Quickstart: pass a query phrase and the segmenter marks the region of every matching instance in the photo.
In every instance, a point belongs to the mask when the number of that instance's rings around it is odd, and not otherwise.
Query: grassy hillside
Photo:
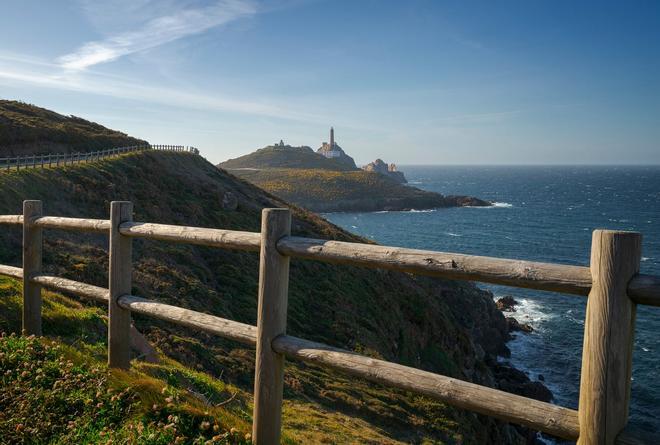
[[[99,307],[85,307],[75,301],[58,294],[45,292],[43,309],[44,327],[54,338],[43,339],[19,337],[9,333],[20,329],[20,283],[12,279],[0,278],[0,375],[0,435],[3,444],[16,443],[65,443],[104,444],[111,443],[152,444],[186,443],[249,444],[250,424],[245,420],[249,415],[249,401],[245,392],[170,359],[158,364],[137,363],[130,372],[108,371],[105,362],[105,342],[106,326],[105,312]],[[286,435],[283,442],[294,443]]]
[[[470,285],[436,280],[389,272],[331,265],[308,261],[291,261],[288,333],[393,361],[490,385],[498,385],[488,365],[501,347],[506,328],[489,295]],[[111,200],[133,200],[136,220],[242,230],[259,231],[261,208],[288,205],[275,197],[211,165],[201,157],[183,153],[146,153],[55,169],[7,172],[0,175],[0,214],[20,213],[22,199],[42,199],[46,214],[98,218],[107,218]],[[390,390],[312,366],[289,362],[286,369],[284,427],[289,441],[304,443],[512,443],[522,439],[513,430],[489,419],[402,392]],[[258,269],[258,255],[193,246],[138,240],[134,244],[134,294],[247,323],[255,324]],[[136,316],[136,324],[154,346],[172,362],[187,365],[180,372],[197,372],[209,381],[239,389],[249,406],[255,351],[225,340],[151,319]],[[46,231],[43,268],[49,273],[101,286],[107,283],[107,239],[99,235]],[[103,352],[103,313],[85,301],[85,310],[75,301],[52,297],[63,306],[77,308],[64,315],[54,312],[44,327],[45,334],[67,336],[62,341],[100,358]],[[309,212],[294,207],[293,234],[345,240],[359,239]],[[20,265],[20,229],[0,231],[0,263]],[[233,418],[228,413],[221,429],[233,425],[242,432],[250,421],[250,410],[243,406]],[[0,308],[8,330],[16,330],[20,311],[17,303]],[[169,383],[179,371],[164,370],[155,373]],[[132,417],[119,413],[115,425],[133,422]],[[27,418],[40,408],[31,403],[21,415]],[[2,391],[9,391],[16,381],[4,379]],[[141,395],[141,387],[134,389],[130,379],[124,384]],[[149,365],[138,366],[142,373]]]
[[[287,146],[268,146],[246,155],[234,159],[230,159],[218,165],[220,167],[226,169],[256,169],[289,168],[317,169],[339,171],[357,170],[356,169],[334,159],[330,159],[314,151],[309,147],[304,146],[298,147]]]
[[[134,138],[125,134],[75,116],[65,116],[43,108],[17,101],[0,100],[0,156],[12,156],[36,153],[63,152],[85,152],[114,147],[146,144],[146,141]]]
[[[363,171],[332,171],[316,169],[270,169],[266,170],[229,170],[233,173],[280,197],[285,200],[314,211],[322,212],[339,211],[366,211],[422,209],[468,205],[489,205],[485,202],[471,197],[445,196],[404,185],[379,173]]]

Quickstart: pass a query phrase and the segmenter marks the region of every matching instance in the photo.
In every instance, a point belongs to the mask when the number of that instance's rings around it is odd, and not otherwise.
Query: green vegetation
[[[191,370],[171,359],[159,364],[137,364],[130,372],[109,371],[105,364],[105,348],[100,334],[106,332],[102,312],[99,308],[84,308],[80,304],[61,295],[46,292],[43,316],[47,332],[63,334],[57,340],[19,337],[3,333],[18,329],[16,314],[20,314],[20,283],[2,277],[0,281],[0,320],[5,328],[0,338],[0,435],[2,443],[97,444],[117,443],[136,444],[236,444],[249,443],[249,409],[244,392],[200,372]]]
[[[44,304],[44,334],[63,337],[54,343],[42,342],[57,352],[40,351],[38,361],[69,359],[82,370],[71,377],[114,388],[113,396],[126,390],[122,400],[110,405],[113,421],[98,420],[100,413],[85,405],[78,412],[92,423],[88,437],[84,431],[63,432],[60,443],[94,441],[107,426],[119,443],[141,422],[157,438],[162,436],[169,415],[181,416],[183,425],[177,426],[191,444],[197,436],[210,437],[196,427],[205,419],[223,432],[232,427],[244,433],[251,421],[250,397],[253,381],[254,351],[231,342],[156,320],[135,316],[137,326],[165,359],[158,365],[135,362],[135,373],[104,379],[105,308],[49,293]],[[308,261],[292,261],[288,329],[291,334],[483,384],[493,384],[492,374],[482,359],[477,359],[475,329],[485,331],[494,305],[488,294],[468,285],[384,271],[331,265]],[[277,198],[191,154],[146,152],[82,165],[4,173],[0,177],[0,214],[19,214],[23,199],[43,199],[46,214],[107,219],[111,200],[133,200],[136,220],[185,225],[259,231],[261,208],[289,205]],[[290,362],[286,368],[284,424],[285,443],[512,443],[511,429],[489,419],[313,366]],[[255,324],[259,257],[255,254],[137,239],[134,243],[133,294],[243,322]],[[47,273],[102,286],[107,284],[107,240],[104,236],[56,231],[45,231],[44,268]],[[302,209],[294,207],[293,235],[356,241],[360,239]],[[20,313],[19,288],[10,280],[0,287],[0,327],[7,332],[17,332]],[[20,229],[4,228],[0,233],[0,263],[20,265]],[[27,427],[40,408],[36,401],[25,402],[24,412],[0,407],[2,424],[10,429],[21,423]],[[151,413],[148,403],[132,404],[159,396],[163,381],[179,396],[171,412]],[[2,346],[11,354],[24,355],[32,343],[21,345],[16,338]],[[221,404],[237,393],[235,400],[205,414],[194,399],[203,400],[204,406]],[[40,424],[44,434],[62,431],[62,424],[53,416],[51,426]],[[6,403],[17,403],[32,395],[7,392]],[[11,391],[20,381],[3,379],[1,391]],[[228,194],[237,199],[237,207],[222,207]],[[87,395],[81,382],[81,394],[66,396],[82,401]],[[46,387],[40,401],[55,397]]]
[[[125,134],[75,116],[65,116],[43,108],[17,101],[0,100],[0,156],[13,156],[37,153],[72,152],[86,152],[115,147],[147,144],[146,141],[130,137]]]
[[[307,147],[275,146],[263,148],[241,157],[223,162],[217,166],[234,174],[287,201],[316,212],[359,211],[402,210],[463,206],[486,206],[491,204],[476,198],[462,196],[447,196],[404,185],[399,181],[378,173],[355,168],[351,158],[350,163],[336,159],[329,159]]]
[[[336,171],[353,171],[357,169],[335,159],[327,158],[306,146],[296,147],[295,146],[275,146],[268,146],[246,155],[234,159],[230,159],[218,165],[220,167],[226,169],[240,169],[244,168],[253,169],[288,168],[317,169]]]
[[[279,168],[263,170],[231,170],[231,172],[245,179],[283,199],[314,211],[323,212],[346,211],[369,211],[423,209],[464,205],[487,205],[489,204],[475,198],[447,196],[404,185],[379,173],[363,171],[335,171],[316,169],[289,169]]]

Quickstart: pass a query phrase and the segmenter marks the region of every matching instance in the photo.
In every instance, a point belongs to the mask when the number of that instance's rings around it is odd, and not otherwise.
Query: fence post
[[[289,257],[281,255],[275,247],[279,239],[290,234],[291,220],[291,213],[289,209],[263,209],[262,214],[258,298],[257,341],[254,390],[253,439],[257,445],[278,445],[280,436],[283,386],[284,356],[273,351],[271,345],[274,338],[286,332],[289,270]]]
[[[132,268],[131,260],[132,252],[132,239],[119,233],[119,225],[132,219],[133,206],[131,202],[121,201],[112,201],[110,211],[109,256],[109,293],[108,322],[108,366],[113,368],[126,369],[130,368],[130,336],[131,316],[130,311],[119,306],[117,302],[119,297],[131,293]]]
[[[23,301],[22,328],[25,335],[42,335],[41,316],[41,286],[30,281],[33,276],[37,275],[41,272],[42,262],[42,228],[33,225],[33,221],[42,215],[42,202],[37,200],[24,200],[23,205]]]
[[[587,300],[578,416],[580,427],[579,445],[597,445],[614,444],[617,436],[627,423],[628,415],[636,306],[627,295],[627,286],[630,280],[639,270],[641,254],[641,234],[633,232],[598,230],[593,231],[590,266],[593,283]]]

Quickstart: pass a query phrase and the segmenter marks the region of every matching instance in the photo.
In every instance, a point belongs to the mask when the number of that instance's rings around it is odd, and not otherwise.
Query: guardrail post
[[[41,310],[42,301],[41,296],[41,286],[30,281],[33,276],[37,275],[41,272],[42,262],[42,229],[33,224],[34,219],[42,216],[42,202],[37,200],[25,200],[23,204],[23,301],[22,330],[25,335],[42,335]]]
[[[286,328],[289,272],[289,257],[281,255],[277,250],[276,245],[279,239],[290,234],[291,220],[291,213],[289,209],[263,209],[262,215],[258,299],[257,340],[255,375],[253,423],[253,441],[258,445],[272,445],[279,444],[281,428],[281,419],[283,387],[284,356],[273,351],[271,344],[274,338],[285,333]]]
[[[108,366],[113,368],[128,369],[130,365],[130,336],[131,316],[130,311],[119,306],[118,301],[119,297],[131,293],[132,267],[131,261],[132,253],[132,239],[119,233],[119,225],[132,219],[133,206],[131,202],[121,201],[112,201],[110,211],[109,256],[109,296],[108,319]]]
[[[597,445],[614,444],[617,436],[626,425],[628,417],[636,305],[627,295],[627,287],[630,280],[639,270],[641,254],[641,233],[598,230],[593,232],[590,267],[593,283],[587,302],[583,349],[579,405],[580,435],[578,445]]]

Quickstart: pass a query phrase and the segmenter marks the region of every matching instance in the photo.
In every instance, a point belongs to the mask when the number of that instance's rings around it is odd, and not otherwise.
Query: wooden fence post
[[[641,233],[598,230],[593,232],[590,267],[593,283],[587,302],[583,348],[579,406],[580,437],[578,445],[613,445],[617,436],[627,424],[628,415],[636,306],[627,295],[627,286],[632,277],[639,272],[641,253]]]
[[[131,293],[132,270],[132,239],[120,234],[119,225],[125,222],[132,221],[133,206],[131,202],[121,201],[112,201],[110,211],[109,256],[109,293],[108,322],[108,366],[113,368],[128,369],[130,365],[130,336],[131,316],[130,311],[119,306],[117,302],[119,297]]]
[[[23,300],[22,329],[25,335],[42,335],[41,316],[41,285],[36,284],[31,282],[30,279],[41,272],[42,262],[42,228],[38,227],[33,224],[34,219],[42,216],[42,202],[35,200],[24,200],[23,205]]]
[[[291,220],[291,213],[289,209],[263,209],[262,215],[258,299],[257,342],[255,372],[253,424],[253,440],[256,445],[272,445],[279,444],[281,428],[281,419],[283,387],[284,356],[273,351],[271,344],[274,338],[286,332],[289,270],[289,257],[281,255],[275,247],[279,239],[290,234]]]

